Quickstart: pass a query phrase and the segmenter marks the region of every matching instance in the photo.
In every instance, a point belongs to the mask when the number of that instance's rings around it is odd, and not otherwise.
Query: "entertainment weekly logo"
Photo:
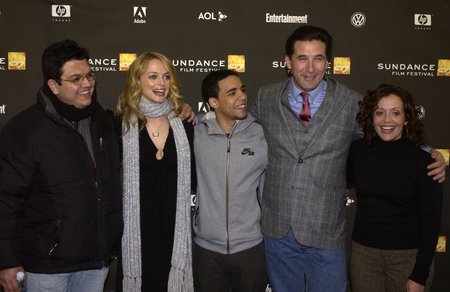
[[[280,14],[266,13],[265,16],[265,22],[268,23],[293,23],[304,24],[308,23],[308,14],[302,15],[297,15],[297,16],[286,14]]]

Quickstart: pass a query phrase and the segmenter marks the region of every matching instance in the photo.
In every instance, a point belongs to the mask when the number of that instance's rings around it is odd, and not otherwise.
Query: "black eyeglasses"
[[[70,82],[78,86],[82,84],[84,80],[85,79],[86,79],[91,82],[92,80],[93,82],[96,78],[96,75],[92,72],[90,72],[84,76],[78,76],[71,79],[65,80],[67,79],[56,79],[59,80],[69,82]]]

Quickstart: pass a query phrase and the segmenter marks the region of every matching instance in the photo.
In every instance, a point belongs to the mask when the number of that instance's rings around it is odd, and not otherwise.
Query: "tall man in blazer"
[[[279,83],[262,87],[259,92],[255,106],[254,114],[262,124],[269,149],[269,162],[266,175],[262,205],[262,229],[264,236],[268,274],[270,282],[275,291],[304,291],[305,287],[308,292],[323,291],[346,291],[347,284],[346,269],[345,228],[345,204],[343,195],[346,188],[346,164],[349,148],[359,131],[355,120],[360,95],[337,81],[324,75],[332,52],[332,37],[325,29],[311,26],[302,26],[293,32],[287,40],[285,62],[292,74],[291,78]],[[445,165],[441,156],[438,161],[428,167],[435,168],[431,175],[439,174],[434,178],[442,181],[445,177]]]

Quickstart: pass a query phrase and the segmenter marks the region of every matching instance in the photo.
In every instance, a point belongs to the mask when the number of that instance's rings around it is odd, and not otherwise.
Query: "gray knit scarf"
[[[193,290],[190,213],[191,169],[190,146],[182,122],[174,113],[172,103],[167,100],[161,104],[150,102],[146,97],[141,97],[139,107],[145,116],[152,117],[168,116],[170,126],[173,131],[177,154],[177,191],[174,239],[168,285],[168,292],[177,291],[184,292]],[[124,214],[124,232],[122,240],[123,282],[123,292],[140,292],[142,283],[141,240],[140,215],[140,187],[139,182],[140,178],[139,149],[139,128],[136,116],[132,114],[130,127],[123,138],[123,163],[124,175],[123,192]]]

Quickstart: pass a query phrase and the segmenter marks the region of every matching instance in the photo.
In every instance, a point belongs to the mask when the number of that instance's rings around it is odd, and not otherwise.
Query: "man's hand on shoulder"
[[[440,152],[434,149],[431,152],[431,157],[436,161],[428,166],[427,169],[429,169],[428,176],[432,176],[434,181],[435,180],[440,183],[444,182],[446,178],[445,173],[446,164],[443,156]]]
[[[195,125],[195,114],[192,109],[192,108],[189,104],[185,103],[183,103],[182,107],[181,112],[179,115],[180,118],[184,121],[186,121]]]
[[[425,291],[425,287],[424,286],[417,283],[409,279],[406,284],[406,286],[407,292],[423,292]]]
[[[20,271],[24,272],[24,269],[20,266],[16,267],[4,269],[0,270],[0,287],[1,285],[4,291],[5,292],[20,292],[18,282],[16,278],[17,273]]]

